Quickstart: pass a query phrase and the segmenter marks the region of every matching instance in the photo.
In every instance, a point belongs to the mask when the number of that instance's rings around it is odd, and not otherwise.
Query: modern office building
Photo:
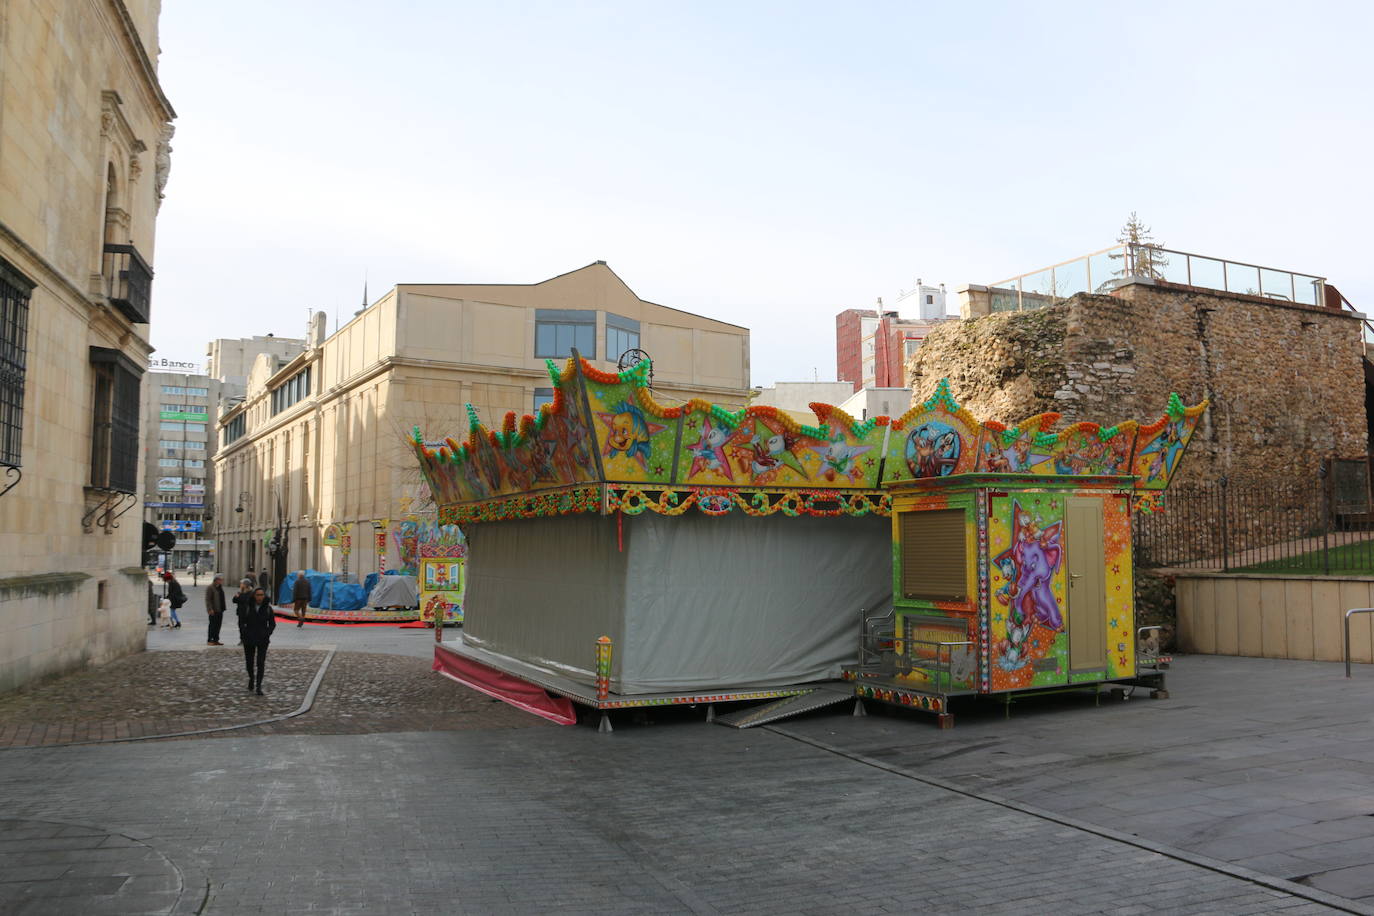
[[[421,495],[421,477],[406,438],[415,425],[432,437],[466,427],[465,404],[471,404],[485,424],[498,429],[507,411],[527,415],[553,396],[545,360],[565,361],[574,348],[600,370],[614,370],[626,351],[646,351],[653,360],[655,397],[670,404],[701,394],[725,405],[743,405],[749,394],[749,330],[642,300],[602,261],[548,280],[529,285],[413,284],[398,285],[326,339],[321,314],[303,353],[283,365],[260,355],[249,372],[246,399],[220,414],[216,476],[221,485],[215,509],[222,567],[235,570],[264,563],[263,542],[268,529],[285,528],[289,567],[340,568],[342,552],[321,549],[322,530],[331,523],[356,526],[350,570],[359,575],[375,570],[372,523],[393,519],[405,501]]]
[[[142,489],[145,520],[176,535],[177,543],[168,559],[174,569],[184,569],[203,557],[213,558],[212,465],[215,443],[212,426],[219,402],[220,382],[204,374],[149,372],[144,377],[142,413],[145,443],[145,459]]]
[[[0,690],[140,650],[145,646],[148,582],[140,561],[140,387],[151,352],[149,337],[156,218],[169,172],[173,111],[158,82],[158,2],[6,3],[0,27],[0,377]]]

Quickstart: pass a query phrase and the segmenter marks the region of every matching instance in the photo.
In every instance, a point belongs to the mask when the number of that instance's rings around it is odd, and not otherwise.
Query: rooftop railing
[[[1121,244],[989,285],[989,305],[992,312],[1032,309],[1051,305],[1082,292],[1105,293],[1134,280],[1143,279],[1243,294],[1308,306],[1324,306],[1324,278],[1306,274],[1142,244]]]

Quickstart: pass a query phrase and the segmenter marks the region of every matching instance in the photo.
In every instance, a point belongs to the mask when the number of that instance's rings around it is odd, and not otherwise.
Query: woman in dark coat
[[[267,651],[275,624],[274,607],[263,588],[257,588],[252,594],[251,602],[244,602],[245,611],[240,618],[240,631],[249,679],[248,689],[263,696],[262,684]]]

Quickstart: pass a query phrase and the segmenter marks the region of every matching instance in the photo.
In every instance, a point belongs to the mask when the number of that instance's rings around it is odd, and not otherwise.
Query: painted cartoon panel
[[[1053,453],[1057,438],[1046,431],[1060,418],[1058,413],[1045,413],[1026,419],[1016,426],[1008,428],[996,423],[984,423],[987,431],[982,441],[977,470],[988,472],[1054,474]]]
[[[420,561],[419,582],[421,620],[432,623],[438,617],[444,625],[463,623],[463,602],[465,588],[465,560],[466,548],[460,545],[450,546],[424,545]]]
[[[872,488],[877,486],[884,430],[877,425],[876,420],[857,422],[847,414],[831,405],[812,403],[811,407],[820,422],[819,435],[810,437],[804,448],[814,459],[807,457],[807,466],[814,469],[811,473],[811,486],[824,487]]]
[[[1134,421],[1126,421],[1115,427],[1104,428],[1095,423],[1083,422],[1071,426],[1060,432],[1055,443],[1050,448],[1054,473],[1065,475],[1130,475],[1130,463],[1137,425]]]
[[[888,481],[940,477],[971,472],[976,466],[984,427],[965,409],[958,406],[951,395],[946,381],[942,380],[932,397],[891,422],[892,431],[888,438],[886,467],[884,479]]]
[[[1136,478],[1136,489],[1165,489],[1194,431],[1206,404],[1186,409],[1177,395],[1173,393],[1165,416],[1149,426],[1141,427],[1138,433],[1133,468]]]
[[[636,483],[670,483],[677,441],[677,421],[657,416],[648,411],[637,396],[637,385],[610,375],[615,382],[586,378],[587,395],[597,447],[605,480]]]
[[[989,519],[990,585],[991,690],[997,691],[1066,683],[1068,673],[1063,525],[1065,500],[1061,494],[1027,492],[1015,496],[992,497]]]
[[[976,635],[974,631],[975,616],[950,615],[946,616],[908,611],[897,614],[897,633],[900,637],[896,642],[898,679],[915,687],[940,690],[970,690],[976,688]],[[970,643],[963,646],[950,643]]]
[[[1127,677],[1135,675],[1135,649],[1134,594],[1129,497],[1123,495],[1099,494],[1083,491],[1080,495],[1100,495],[1103,500],[1103,521],[1107,631],[1107,674],[1109,678]]]

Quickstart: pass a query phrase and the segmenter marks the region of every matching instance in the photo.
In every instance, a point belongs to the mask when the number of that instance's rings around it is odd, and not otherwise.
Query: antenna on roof
[[[365,271],[364,285],[361,308],[365,309],[369,306],[368,291],[368,277],[366,269]]]

